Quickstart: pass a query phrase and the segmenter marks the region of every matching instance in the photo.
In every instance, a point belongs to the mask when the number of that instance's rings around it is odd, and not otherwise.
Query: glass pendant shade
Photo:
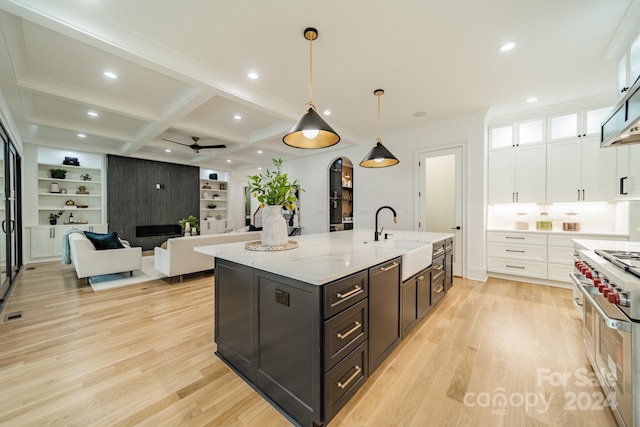
[[[374,168],[379,168],[393,166],[399,163],[399,160],[388,150],[384,146],[380,140],[377,140],[376,144],[367,155],[359,164],[361,167]]]
[[[319,115],[311,105],[305,113],[293,127],[290,132],[283,137],[283,142],[288,145],[296,148],[313,149],[329,147],[336,144],[340,141],[340,137]]]
[[[372,168],[380,168],[393,166],[399,163],[399,161],[382,143],[380,136],[380,98],[385,91],[381,89],[376,89],[374,93],[378,98],[378,117],[377,121],[378,129],[378,135],[375,146],[371,150],[359,164],[361,167]]]

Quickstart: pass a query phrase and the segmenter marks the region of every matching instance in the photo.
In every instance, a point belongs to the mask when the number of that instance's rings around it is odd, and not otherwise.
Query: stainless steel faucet
[[[378,215],[380,211],[386,208],[392,211],[394,216],[394,223],[398,222],[397,218],[397,214],[395,210],[392,207],[388,206],[382,206],[376,211],[375,220],[375,225],[374,240],[378,242],[379,235],[382,234],[382,229],[383,231],[384,227],[379,231],[378,230]]]

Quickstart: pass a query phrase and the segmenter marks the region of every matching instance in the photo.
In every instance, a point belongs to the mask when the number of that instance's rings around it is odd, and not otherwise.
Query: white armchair
[[[120,249],[96,250],[91,241],[81,233],[72,233],[68,235],[69,241],[71,258],[79,279],[93,276],[130,271],[141,270],[142,248],[126,246]]]

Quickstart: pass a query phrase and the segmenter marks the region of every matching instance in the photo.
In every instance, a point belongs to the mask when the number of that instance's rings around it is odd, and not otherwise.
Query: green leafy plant
[[[59,212],[55,213],[50,213],[49,216],[49,220],[57,220],[63,213],[63,211],[61,209]]]
[[[51,176],[52,177],[60,177],[64,178],[67,172],[68,171],[64,169],[52,168],[48,170]]]
[[[189,223],[192,230],[194,229],[198,231],[199,231],[200,227],[199,226],[199,222],[198,218],[192,215],[187,216],[189,217],[180,220],[179,223],[183,228],[184,229],[187,223]]]
[[[213,209],[217,208],[217,205],[212,203],[211,203],[206,206],[210,209]]]
[[[262,207],[265,205],[280,205],[288,209],[295,210],[295,203],[297,200],[296,191],[305,191],[300,187],[299,180],[289,181],[288,174],[282,172],[282,159],[272,159],[276,169],[274,172],[267,169],[266,173],[250,176],[248,182],[251,194],[258,199]]]

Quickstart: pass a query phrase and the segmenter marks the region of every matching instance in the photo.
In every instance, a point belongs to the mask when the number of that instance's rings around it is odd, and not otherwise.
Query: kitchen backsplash
[[[536,231],[536,222],[543,228],[551,221],[551,231],[565,231],[569,229],[583,233],[604,233],[629,234],[629,201],[610,203],[590,203],[586,202],[573,204],[550,204],[546,205],[532,204],[488,205],[488,219],[487,228],[502,230],[523,230]],[[573,226],[575,222],[579,223],[578,230]]]

